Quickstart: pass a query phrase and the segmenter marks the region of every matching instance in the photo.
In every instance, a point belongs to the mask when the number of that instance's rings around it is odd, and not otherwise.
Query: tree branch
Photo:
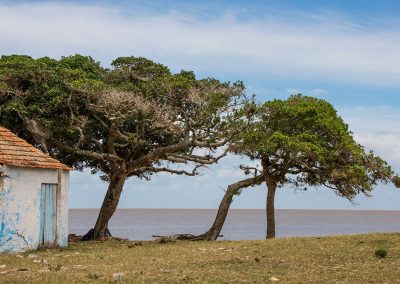
[[[228,152],[228,149],[225,149],[224,152],[216,157],[210,156],[211,155],[202,156],[191,154],[178,154],[180,153],[175,154],[171,154],[167,156],[166,156],[165,160],[170,161],[176,163],[185,163],[189,161],[192,162],[204,165],[208,165],[213,164],[217,162],[222,158],[226,156]]]
[[[100,161],[106,160],[113,161],[120,161],[120,162],[124,161],[123,159],[115,155],[107,153],[99,153],[91,151],[85,150],[76,149],[73,147],[67,145],[57,140],[53,139],[51,141],[61,149],[63,149],[68,152],[86,157]]]
[[[155,150],[151,153],[143,156],[131,162],[127,163],[127,167],[131,172],[134,168],[138,167],[142,166],[161,159],[164,158],[167,154],[177,152],[183,150],[191,145],[190,141],[186,140],[182,142],[174,145],[166,146]]]

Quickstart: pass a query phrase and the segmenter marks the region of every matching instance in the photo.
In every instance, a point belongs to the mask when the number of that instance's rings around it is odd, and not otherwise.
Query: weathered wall
[[[39,244],[40,212],[40,196],[42,183],[58,183],[59,175],[57,170],[45,169],[19,168],[8,166],[3,166],[3,172],[7,176],[3,178],[3,184],[0,188],[0,252],[12,252],[38,248]],[[69,175],[68,171],[60,171],[61,185],[57,198],[57,242],[59,246],[66,246],[68,241],[68,205]]]

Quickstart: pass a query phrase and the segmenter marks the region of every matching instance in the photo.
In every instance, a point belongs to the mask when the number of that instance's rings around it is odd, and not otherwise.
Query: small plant
[[[88,276],[89,279],[93,279],[96,280],[100,278],[100,276],[98,274],[94,273],[89,273]]]
[[[387,255],[387,251],[383,249],[379,249],[375,251],[375,256],[381,258],[385,258]]]

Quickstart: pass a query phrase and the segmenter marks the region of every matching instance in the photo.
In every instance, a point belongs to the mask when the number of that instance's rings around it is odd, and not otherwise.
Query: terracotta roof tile
[[[69,167],[61,163],[57,160],[45,154],[36,148],[17,136],[7,129],[0,126],[0,164],[9,165],[19,167],[40,168],[57,169],[72,170]]]

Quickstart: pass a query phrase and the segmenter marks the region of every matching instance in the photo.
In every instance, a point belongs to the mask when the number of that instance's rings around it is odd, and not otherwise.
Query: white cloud
[[[324,89],[318,88],[319,89],[314,89],[310,90],[306,93],[304,94],[308,94],[312,96],[322,96],[328,93],[328,91]]]
[[[303,92],[299,89],[293,88],[289,88],[285,90],[286,92],[287,93],[291,95],[295,95]]]
[[[305,89],[289,88],[284,91],[290,95],[296,95],[300,93],[300,94],[312,96],[316,97],[321,96],[322,96],[328,93],[328,91],[324,89],[320,88],[312,89]]]
[[[256,72],[305,78],[327,78],[331,81],[360,82],[377,85],[400,85],[400,40],[398,36],[399,28],[393,25],[376,28],[361,26],[339,15],[327,14],[294,14],[286,13],[284,17],[276,16],[276,13],[267,14],[262,18],[244,21],[235,16],[235,12],[222,14],[218,17],[209,17],[205,20],[198,15],[176,11],[165,13],[142,11],[123,11],[115,7],[89,6],[74,4],[29,3],[12,5],[0,4],[0,53],[24,53],[40,56],[47,55],[57,57],[74,53],[82,53],[91,55],[107,64],[111,58],[123,55],[138,55],[150,57],[177,68],[242,72]]]
[[[358,106],[351,108],[341,108],[337,110],[347,124],[348,122],[350,130],[354,132],[354,137],[356,141],[370,150],[372,150],[386,160],[393,166],[395,170],[400,171],[400,108],[388,106],[376,106],[370,107]]]
[[[355,138],[359,143],[363,145],[367,148],[372,150],[386,160],[393,166],[395,170],[400,171],[400,132],[383,132],[381,133],[366,133],[356,134]]]
[[[370,133],[393,132],[400,132],[400,108],[395,106],[372,106],[368,107],[362,106],[357,106],[353,107],[339,108],[338,112],[342,117],[346,123],[348,123],[351,130],[356,133]]]

